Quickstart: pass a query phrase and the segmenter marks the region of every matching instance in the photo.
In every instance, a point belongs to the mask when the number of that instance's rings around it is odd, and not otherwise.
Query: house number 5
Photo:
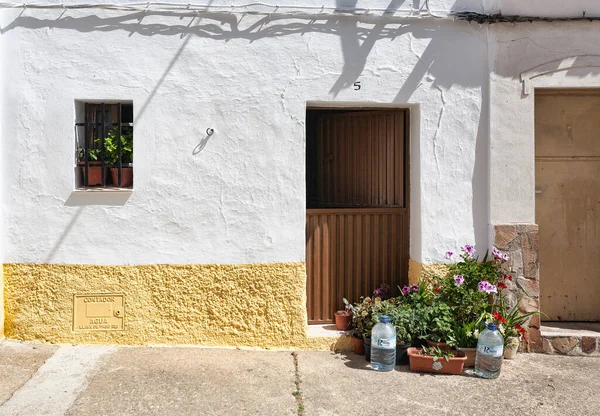
[[[354,85],[354,89],[355,91],[359,91],[361,88],[361,82],[359,81],[355,81],[353,85]]]

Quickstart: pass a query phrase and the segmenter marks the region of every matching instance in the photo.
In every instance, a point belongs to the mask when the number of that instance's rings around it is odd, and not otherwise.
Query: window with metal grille
[[[75,183],[76,189],[105,188],[133,188],[133,104],[129,102],[106,102],[94,103],[77,101],[76,106],[76,113],[77,119],[75,124],[76,136],[76,152]]]

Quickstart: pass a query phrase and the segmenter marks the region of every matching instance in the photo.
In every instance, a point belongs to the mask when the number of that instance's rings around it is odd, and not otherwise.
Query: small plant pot
[[[427,346],[430,347],[436,347],[443,351],[448,351],[450,348],[447,344],[446,342],[437,342],[427,339],[426,342]]]
[[[121,188],[133,187],[133,167],[122,167]],[[119,168],[110,168],[112,182],[114,186],[118,186]]]
[[[464,365],[466,367],[474,367],[475,365],[476,352],[476,348],[467,348],[457,347],[457,350],[464,352],[467,358]]]
[[[396,365],[405,365],[409,363],[409,358],[407,354],[407,350],[411,347],[411,343],[397,343],[396,348]]]
[[[353,352],[358,355],[365,355],[365,346],[364,341],[362,338],[352,337],[354,346]]]
[[[102,185],[103,176],[106,184],[106,169],[101,168],[101,162],[93,161],[88,161],[88,181],[87,186],[91,186]],[[85,162],[79,162],[78,165],[80,167],[82,179],[81,185],[86,187],[86,180],[85,182],[86,175]]]
[[[513,359],[516,357],[519,346],[519,338],[517,337],[509,337],[506,342],[504,348],[504,356],[503,354],[504,359]]]
[[[351,328],[352,320],[352,313],[350,313],[344,310],[342,310],[335,312],[335,316],[336,328],[338,330],[345,331],[350,329]]]
[[[411,371],[444,374],[461,375],[464,368],[464,364],[467,358],[463,351],[452,351],[455,353],[455,357],[449,358],[449,360],[442,358],[436,360],[431,356],[420,355],[421,349],[413,348],[409,348],[407,352],[409,357]]]
[[[364,343],[365,355],[366,361],[370,362],[371,344],[371,337],[369,336],[365,336],[363,343]]]

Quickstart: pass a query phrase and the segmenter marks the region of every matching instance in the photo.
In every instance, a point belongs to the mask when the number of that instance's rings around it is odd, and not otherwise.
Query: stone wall
[[[542,341],[542,348],[544,353],[549,354],[557,354],[575,356],[586,356],[590,355],[595,356],[600,356],[600,352],[599,337],[593,336],[579,336],[564,334],[565,335],[544,334]]]
[[[508,282],[508,302],[510,306],[514,306],[518,300],[520,313],[527,313],[539,310],[539,245],[538,226],[534,224],[511,224],[507,225],[494,225],[494,246],[509,253],[510,259],[509,264],[513,278],[513,282]],[[540,328],[540,316],[534,316],[529,323],[529,329],[523,347],[528,352],[542,352],[542,346]]]

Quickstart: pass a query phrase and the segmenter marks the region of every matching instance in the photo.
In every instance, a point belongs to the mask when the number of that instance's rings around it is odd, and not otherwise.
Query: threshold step
[[[337,330],[335,324],[308,324],[308,330],[307,335],[309,338],[314,337],[323,338],[321,337],[336,338],[342,336],[351,336],[352,331],[343,331]]]
[[[540,328],[541,333],[543,352],[547,354],[557,354],[573,356],[600,356],[600,323],[596,322],[544,322]]]

